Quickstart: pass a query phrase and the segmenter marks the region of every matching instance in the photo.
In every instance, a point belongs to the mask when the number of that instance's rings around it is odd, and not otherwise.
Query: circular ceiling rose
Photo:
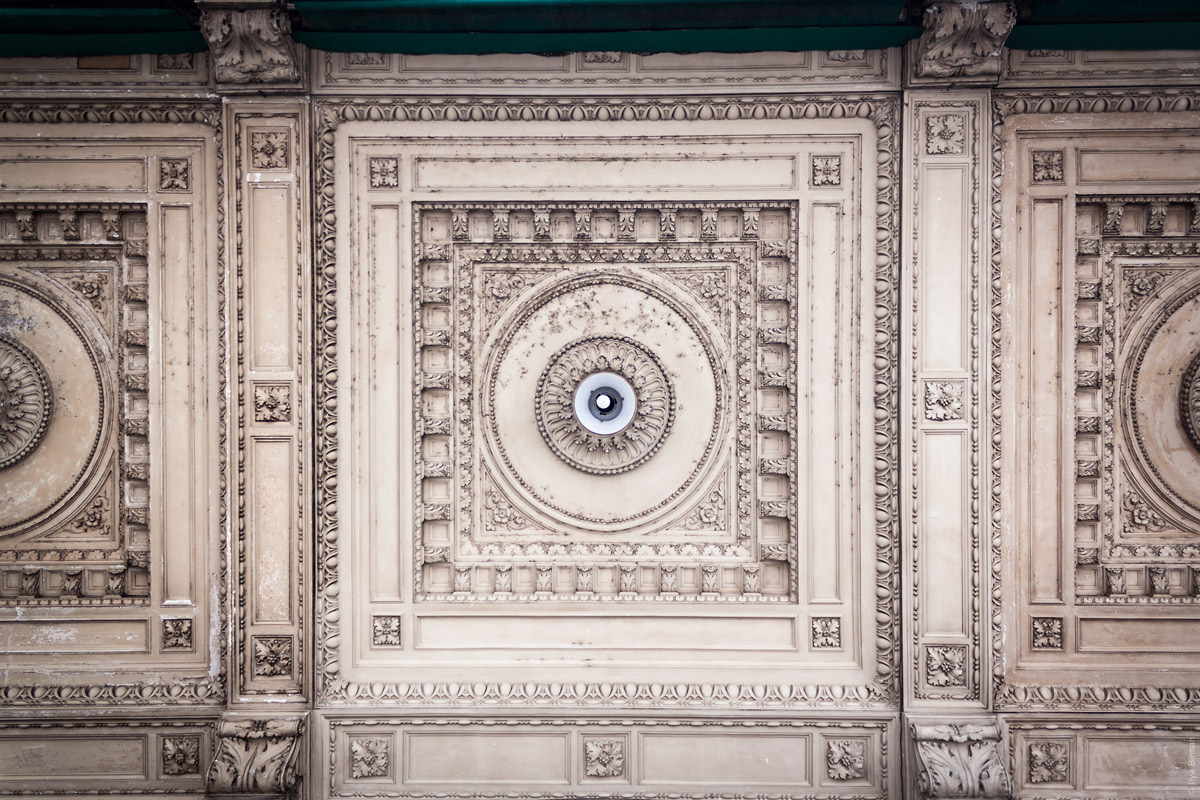
[[[53,394],[43,366],[30,350],[8,336],[0,336],[0,470],[7,468],[23,459],[40,444],[51,419],[53,408]]]
[[[100,478],[110,452],[114,420],[113,408],[105,399],[112,395],[111,356],[103,347],[103,335],[87,328],[83,321],[88,314],[63,306],[67,301],[34,276],[0,278],[0,304],[11,322],[0,341],[0,451],[0,535],[11,535],[37,529]]]
[[[731,359],[718,349],[719,336],[708,329],[707,316],[693,308],[680,291],[633,267],[614,267],[603,271],[585,272],[552,282],[503,317],[484,347],[479,399],[484,443],[484,464],[508,499],[546,528],[610,533],[645,529],[678,510],[718,467],[730,428]]]
[[[1190,521],[1188,527],[1200,522],[1200,438],[1197,434],[1197,425],[1200,421],[1200,355],[1196,352],[1200,337],[1200,283],[1194,283],[1160,303],[1131,334],[1131,344],[1125,357],[1121,392],[1123,407],[1121,416],[1125,445],[1135,456],[1134,462],[1145,481]]]
[[[583,471],[598,474],[613,474],[638,467],[656,452],[671,426],[675,411],[675,397],[656,355],[625,336],[597,336],[578,340],[556,353],[541,376],[535,398],[539,430],[552,451],[567,463]]]
[[[1197,353],[1185,373],[1182,383],[1180,395],[1181,412],[1185,430],[1194,445],[1200,450],[1200,352]]]

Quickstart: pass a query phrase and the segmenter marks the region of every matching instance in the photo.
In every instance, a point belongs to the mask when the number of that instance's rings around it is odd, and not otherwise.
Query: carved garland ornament
[[[51,419],[53,408],[53,397],[51,387],[41,362],[25,347],[7,336],[0,336],[0,470],[11,466],[21,460],[37,447],[44,435]]]
[[[550,449],[566,462],[583,471],[595,474],[613,474],[633,469],[650,458],[668,433],[674,418],[675,404],[674,393],[657,357],[634,341],[623,336],[597,336],[579,340],[556,353],[541,376],[537,392],[536,409],[539,430]],[[606,376],[616,376],[632,389],[634,397],[624,397],[602,381]],[[597,425],[617,424],[627,416],[625,427],[609,434]],[[618,383],[609,377],[608,383]]]

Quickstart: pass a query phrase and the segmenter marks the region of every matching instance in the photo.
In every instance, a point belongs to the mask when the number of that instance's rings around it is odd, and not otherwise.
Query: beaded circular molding
[[[50,384],[42,365],[29,349],[9,337],[0,337],[0,469],[10,467],[23,459],[39,445],[49,425],[53,407],[53,397]]]
[[[1182,383],[1180,398],[1181,411],[1184,428],[1189,438],[1196,447],[1200,449],[1200,353],[1197,353],[1191,362],[1184,375]]]
[[[596,474],[615,474],[638,467],[655,453],[670,430],[675,414],[675,395],[658,358],[629,337],[608,335],[579,339],[556,352],[541,375],[536,396],[536,417],[542,437],[559,458],[581,471]],[[633,397],[625,397],[631,388]]]

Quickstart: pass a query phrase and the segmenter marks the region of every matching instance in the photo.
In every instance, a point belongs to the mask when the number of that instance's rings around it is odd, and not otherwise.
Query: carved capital
[[[1003,760],[999,727],[994,724],[965,723],[961,724],[909,725],[917,772],[919,798],[980,798],[986,800],[1006,800],[1011,797],[1011,781]]]
[[[291,37],[290,21],[279,7],[229,8],[210,2],[201,11],[201,29],[212,53],[215,76],[218,83],[238,85],[295,84],[301,79],[297,46]]]
[[[216,729],[217,739],[214,759],[207,776],[207,797],[213,800],[220,798],[276,798],[280,800],[294,797],[298,784],[297,765],[306,716],[253,717],[228,715],[219,722]]]
[[[999,77],[1001,69],[1001,49],[1015,22],[1015,13],[1011,0],[1002,0],[998,2],[932,2],[927,4],[923,17],[924,30],[915,48],[915,75],[919,78],[973,78],[993,81]]]

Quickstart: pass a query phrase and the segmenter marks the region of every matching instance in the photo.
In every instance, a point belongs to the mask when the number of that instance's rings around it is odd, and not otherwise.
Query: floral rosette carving
[[[41,441],[49,425],[53,406],[52,390],[44,369],[39,361],[26,347],[7,337],[0,337],[0,470],[14,465],[35,449]]]
[[[1183,424],[1188,437],[1196,447],[1200,449],[1200,353],[1197,353],[1184,374],[1181,391],[1181,409]]]
[[[595,474],[615,474],[635,468],[651,457],[669,432],[675,413],[675,396],[658,358],[632,340],[622,336],[597,336],[578,340],[556,353],[542,374],[537,390],[536,413],[539,429],[548,446],[564,461],[580,470]],[[596,373],[613,373],[625,379],[635,389],[636,408],[632,419],[624,429],[612,434],[597,434],[585,428],[576,415],[574,406],[576,390],[584,379]]]

